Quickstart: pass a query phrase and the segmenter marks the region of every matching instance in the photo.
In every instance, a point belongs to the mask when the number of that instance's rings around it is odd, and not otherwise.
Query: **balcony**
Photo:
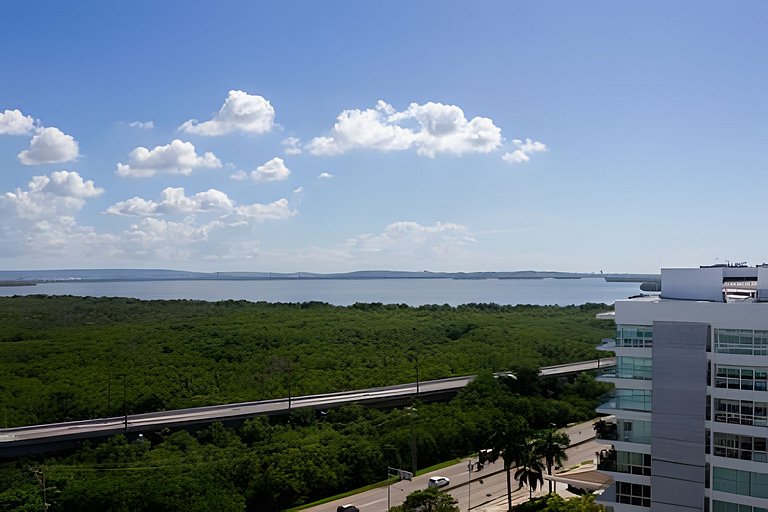
[[[604,471],[617,472],[617,453],[615,449],[611,448],[612,449],[605,449],[599,452],[596,452],[597,460],[597,470]]]
[[[601,345],[597,346],[597,350],[608,351],[613,351],[616,347],[616,340],[612,338],[603,338],[601,341]]]
[[[596,435],[596,439],[607,440],[619,440],[618,425],[614,422],[607,422],[603,420],[600,420],[594,424],[594,428]]]
[[[724,423],[739,424],[743,425],[764,427],[768,426],[768,419],[765,417],[756,417],[752,415],[748,415],[736,413],[716,412],[715,417],[716,422]]]

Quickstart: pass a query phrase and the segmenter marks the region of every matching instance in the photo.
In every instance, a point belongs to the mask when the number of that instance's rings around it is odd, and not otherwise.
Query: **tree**
[[[531,500],[527,502],[517,506],[516,511],[519,512],[604,512],[604,507],[596,503],[594,495],[586,494],[582,496],[565,499],[555,493]]]
[[[547,469],[547,474],[551,476],[553,466],[561,466],[568,458],[565,451],[571,443],[568,435],[557,431],[551,428],[543,432],[539,432],[534,441],[536,451],[539,457],[543,458]],[[553,482],[549,479],[549,494],[553,493]]]
[[[511,481],[511,469],[519,464],[526,457],[526,453],[530,451],[529,441],[528,443],[529,429],[528,424],[524,418],[517,415],[506,417],[502,425],[500,425],[491,437],[491,451],[490,461],[494,461],[501,457],[503,461],[507,479],[508,503],[508,510],[512,512],[512,503],[511,496],[512,492]]]
[[[456,506],[457,501],[452,496],[433,487],[428,489],[415,491],[408,496],[403,504],[399,506],[391,507],[389,512],[459,512],[460,508]]]
[[[539,484],[543,486],[543,475],[544,467],[535,448],[533,441],[528,443],[529,448],[518,461],[518,468],[514,475],[515,479],[519,481],[519,490],[526,484],[529,488],[529,498],[532,498],[532,494]]]

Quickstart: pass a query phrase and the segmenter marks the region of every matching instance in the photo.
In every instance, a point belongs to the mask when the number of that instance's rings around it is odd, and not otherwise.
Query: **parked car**
[[[449,478],[442,476],[434,476],[429,479],[428,483],[428,487],[438,487],[438,488],[446,486],[450,484]]]
[[[337,512],[359,512],[358,506],[357,508],[356,506],[349,504],[345,505],[342,505],[337,507]]]

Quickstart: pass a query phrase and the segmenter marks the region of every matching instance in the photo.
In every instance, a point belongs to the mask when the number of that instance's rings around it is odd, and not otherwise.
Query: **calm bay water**
[[[429,304],[448,304],[453,306],[469,303],[560,305],[582,304],[588,302],[612,304],[616,300],[640,293],[639,283],[609,283],[600,278],[583,279],[504,279],[466,280],[436,279],[321,280],[224,281],[208,280],[100,282],[73,282],[43,283],[36,286],[14,287],[0,287],[0,296],[41,294],[86,296],[127,297],[147,300],[156,299],[189,299],[210,301],[235,300],[278,302],[296,302],[319,301],[337,305],[349,305],[359,302],[404,303],[413,306]]]

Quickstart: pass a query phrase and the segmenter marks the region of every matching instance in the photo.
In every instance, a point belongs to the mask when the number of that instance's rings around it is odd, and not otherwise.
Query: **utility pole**
[[[109,417],[110,416],[111,406],[111,362],[108,367],[108,371],[107,394],[107,408],[106,412],[105,417]]]
[[[415,356],[416,368],[416,397],[418,400],[420,391],[419,380],[419,361],[418,356]]]
[[[128,433],[128,422],[127,399],[127,372],[124,376],[124,393],[123,400],[124,420],[124,424],[125,432]]]
[[[468,484],[467,488],[468,492],[468,506],[467,511],[469,512],[471,508],[471,473],[473,465],[471,458],[469,461],[468,459]]]
[[[43,501],[42,511],[46,512],[51,505],[47,502],[47,491],[50,489],[55,489],[55,487],[46,487],[44,470],[45,472],[45,467],[42,465],[39,469],[30,467],[29,469],[35,476],[37,480],[41,490]]]
[[[416,409],[412,406],[410,409],[409,413],[411,421],[410,420],[411,440],[411,453],[412,473],[416,475],[417,469],[417,448],[415,434],[414,424],[414,420],[416,416]]]
[[[287,386],[288,390],[288,411],[290,417],[292,404],[291,389],[291,378],[292,368],[291,363],[289,360],[287,367],[286,372],[287,370],[287,378],[288,382]]]

